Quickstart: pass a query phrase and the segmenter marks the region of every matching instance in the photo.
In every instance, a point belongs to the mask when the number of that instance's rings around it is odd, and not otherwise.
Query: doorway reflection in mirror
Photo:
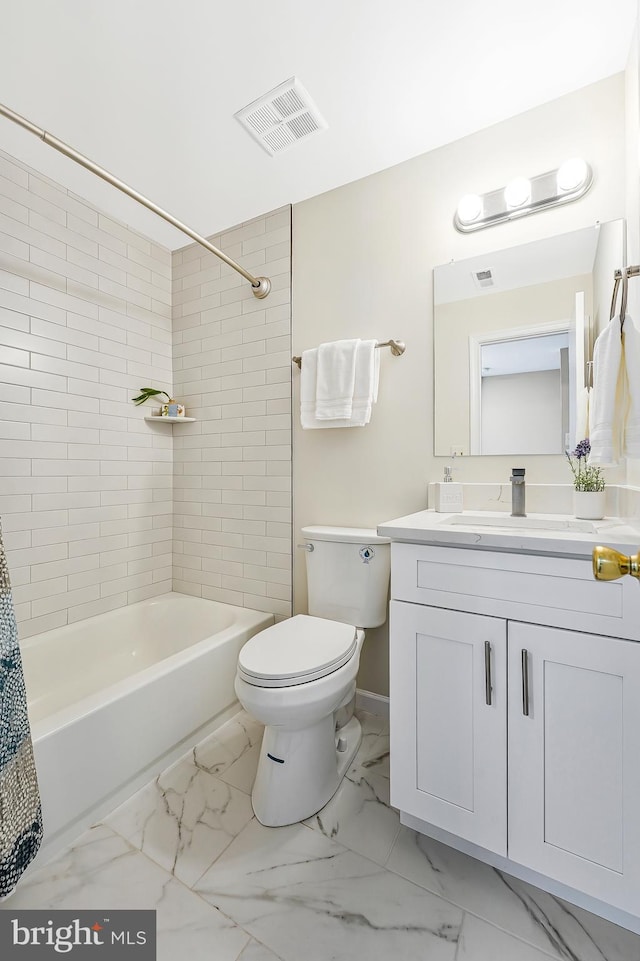
[[[468,454],[562,454],[575,445],[576,409],[587,383],[586,368],[596,335],[608,321],[613,271],[624,263],[624,221],[619,220],[437,267],[434,271],[434,330],[435,456],[451,456],[453,449]]]

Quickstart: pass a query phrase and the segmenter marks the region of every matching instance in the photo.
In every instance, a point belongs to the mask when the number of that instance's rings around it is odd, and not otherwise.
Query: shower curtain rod
[[[269,294],[271,287],[270,278],[254,276],[203,237],[128,185],[62,141],[0,103],[0,115],[17,124],[37,136],[50,146],[96,175],[156,214],[222,260],[251,283],[253,293],[256,298],[263,299]]]

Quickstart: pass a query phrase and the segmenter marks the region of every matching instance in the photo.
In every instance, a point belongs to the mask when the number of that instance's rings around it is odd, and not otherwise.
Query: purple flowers
[[[601,467],[587,464],[587,459],[591,451],[590,438],[585,438],[577,444],[573,453],[565,452],[574,478],[574,487],[576,491],[589,492],[604,491],[605,483]]]
[[[589,456],[591,449],[589,438],[585,438],[577,444],[576,448],[573,452],[571,456],[577,458],[578,460],[585,459]]]

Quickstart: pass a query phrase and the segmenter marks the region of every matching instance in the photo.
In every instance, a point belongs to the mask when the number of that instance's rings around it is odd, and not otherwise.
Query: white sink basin
[[[565,515],[545,516],[514,517],[506,513],[463,513],[450,515],[441,522],[443,526],[487,527],[514,530],[536,530],[569,531],[576,533],[596,533],[603,527],[603,521],[597,522],[572,518]]]

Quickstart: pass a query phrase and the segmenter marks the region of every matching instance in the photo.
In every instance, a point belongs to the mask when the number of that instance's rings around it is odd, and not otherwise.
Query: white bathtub
[[[236,708],[234,682],[238,652],[252,635],[274,623],[272,615],[175,593],[170,593],[30,638],[21,643],[35,755],[43,806],[45,849],[51,854],[72,836],[121,801],[230,716]]]

